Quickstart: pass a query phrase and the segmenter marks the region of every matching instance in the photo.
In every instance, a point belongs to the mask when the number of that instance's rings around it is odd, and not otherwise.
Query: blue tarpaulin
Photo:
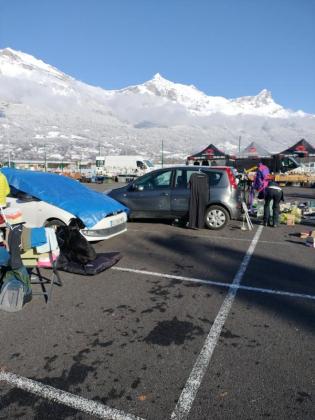
[[[124,211],[128,213],[128,208],[106,195],[92,190],[81,184],[77,181],[62,175],[48,173],[7,168],[2,168],[1,171],[6,176],[10,186],[39,199],[67,211],[83,221],[87,228],[91,228],[106,216]]]

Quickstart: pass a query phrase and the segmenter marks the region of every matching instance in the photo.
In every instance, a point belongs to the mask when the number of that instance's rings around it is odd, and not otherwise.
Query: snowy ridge
[[[270,91],[264,89],[255,96],[246,96],[234,99],[227,99],[223,97],[213,96],[208,96],[204,93],[200,91],[193,85],[185,85],[169,81],[157,73],[152,79],[141,85],[132,86],[116,92],[129,92],[154,95],[179,104],[185,107],[194,115],[205,116],[216,113],[220,113],[228,115],[256,115],[270,117],[288,118],[292,115],[304,116],[304,113],[300,111],[296,113],[292,111],[286,110],[280,105],[276,104],[273,99]]]
[[[298,116],[302,116],[306,115],[302,111],[296,112],[285,109],[274,101],[270,91],[264,89],[255,96],[248,96],[232,99],[216,96],[208,96],[192,85],[186,85],[169,81],[157,73],[152,79],[140,85],[131,86],[120,90],[109,90],[99,89],[99,95],[104,96],[102,99],[113,99],[122,95],[138,95],[143,96],[147,95],[183,106],[190,114],[198,116],[206,116],[217,113],[228,115],[253,115],[280,118],[287,118],[293,115]],[[10,48],[0,50],[0,75],[6,76],[12,78],[31,80],[42,85],[50,84],[53,93],[63,95],[68,95],[74,92],[75,88],[89,90],[94,88],[79,82],[55,68],[39,60],[28,54],[21,52],[17,52]]]

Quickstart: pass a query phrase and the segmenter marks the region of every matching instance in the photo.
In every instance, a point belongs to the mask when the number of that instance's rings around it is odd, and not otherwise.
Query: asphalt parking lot
[[[18,314],[1,313],[0,349],[2,374],[0,386],[0,419],[91,419],[97,417],[112,419],[140,418],[145,419],[315,419],[314,391],[315,381],[314,355],[315,341],[315,250],[307,247],[295,234],[310,228],[300,225],[275,229],[255,225],[253,231],[240,231],[240,222],[231,222],[224,231],[191,230],[159,222],[129,223],[125,234],[95,245],[97,252],[121,251],[122,259],[115,267],[94,277],[87,277],[62,273],[63,287],[54,287],[53,301],[46,305],[42,297],[36,297]],[[285,196],[300,200],[314,198],[313,189],[287,189]]]

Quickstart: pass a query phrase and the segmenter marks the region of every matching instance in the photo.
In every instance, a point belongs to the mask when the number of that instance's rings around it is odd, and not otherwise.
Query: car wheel
[[[207,208],[205,216],[205,224],[208,228],[213,230],[217,230],[221,229],[225,227],[229,219],[229,215],[226,209],[222,207],[217,205],[214,205]]]
[[[51,219],[53,220],[46,221],[44,225],[46,227],[50,227],[54,229],[55,230],[58,228],[56,227],[62,226],[66,226],[66,224],[60,220],[58,219]]]

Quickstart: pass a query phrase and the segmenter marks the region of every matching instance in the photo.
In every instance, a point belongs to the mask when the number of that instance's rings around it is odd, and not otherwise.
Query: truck
[[[111,155],[107,156],[100,156],[96,157],[96,175],[102,175],[106,177],[122,177],[132,179],[149,172],[154,169],[155,169],[153,163],[148,159],[140,155]]]

